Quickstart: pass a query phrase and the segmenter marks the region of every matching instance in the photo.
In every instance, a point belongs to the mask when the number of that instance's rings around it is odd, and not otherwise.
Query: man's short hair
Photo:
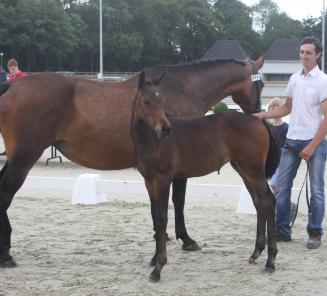
[[[304,44],[313,44],[315,46],[315,50],[316,54],[321,53],[323,51],[323,47],[320,41],[317,37],[313,36],[309,36],[304,38],[300,41],[300,46]]]
[[[7,64],[8,67],[15,66],[19,67],[18,66],[18,62],[14,59],[10,59]]]

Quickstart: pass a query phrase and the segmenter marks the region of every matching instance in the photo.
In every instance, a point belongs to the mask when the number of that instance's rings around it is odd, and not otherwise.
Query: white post
[[[100,12],[99,21],[100,26],[99,30],[100,30],[99,34],[100,42],[99,40],[100,58],[100,62],[99,60],[100,68],[100,72],[98,74],[98,79],[102,79],[103,75],[103,46],[102,29],[102,0],[99,0],[99,8]]]
[[[322,43],[323,47],[322,58],[322,71],[325,72],[324,69],[325,71],[325,0],[323,0],[323,4],[322,21]]]

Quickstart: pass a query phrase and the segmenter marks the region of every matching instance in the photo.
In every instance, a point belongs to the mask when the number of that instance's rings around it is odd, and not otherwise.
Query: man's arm
[[[313,154],[314,153],[316,148],[322,140],[326,137],[327,133],[327,97],[325,100],[321,102],[321,106],[324,117],[323,121],[322,121],[318,130],[311,142],[300,152],[300,157],[305,160],[307,161]]]
[[[278,108],[273,109],[275,110],[271,110],[269,111],[251,114],[258,118],[261,119],[267,119],[278,118],[283,117],[287,115],[291,112],[292,106],[292,99],[291,97],[287,97],[285,103],[281,106]]]

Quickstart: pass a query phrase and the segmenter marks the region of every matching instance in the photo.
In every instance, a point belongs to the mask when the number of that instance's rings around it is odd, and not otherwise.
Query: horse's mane
[[[191,62],[181,63],[174,65],[166,65],[162,64],[147,68],[149,69],[158,70],[164,70],[162,69],[169,70],[175,70],[192,67],[202,66],[206,65],[219,64],[236,63],[234,64],[246,65],[249,63],[248,62],[241,60],[231,59],[233,58],[227,59],[220,58],[218,59],[204,59],[192,61]]]

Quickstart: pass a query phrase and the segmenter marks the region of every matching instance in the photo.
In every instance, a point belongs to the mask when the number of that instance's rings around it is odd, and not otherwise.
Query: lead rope
[[[304,180],[298,196],[296,207],[293,215],[293,212],[291,212],[291,219],[290,228],[294,227],[293,226],[298,213],[299,202],[300,200],[301,194],[305,183],[306,187],[306,200],[308,208],[309,215],[311,215],[310,203],[309,198],[308,178],[308,165],[307,163],[307,168]]]

